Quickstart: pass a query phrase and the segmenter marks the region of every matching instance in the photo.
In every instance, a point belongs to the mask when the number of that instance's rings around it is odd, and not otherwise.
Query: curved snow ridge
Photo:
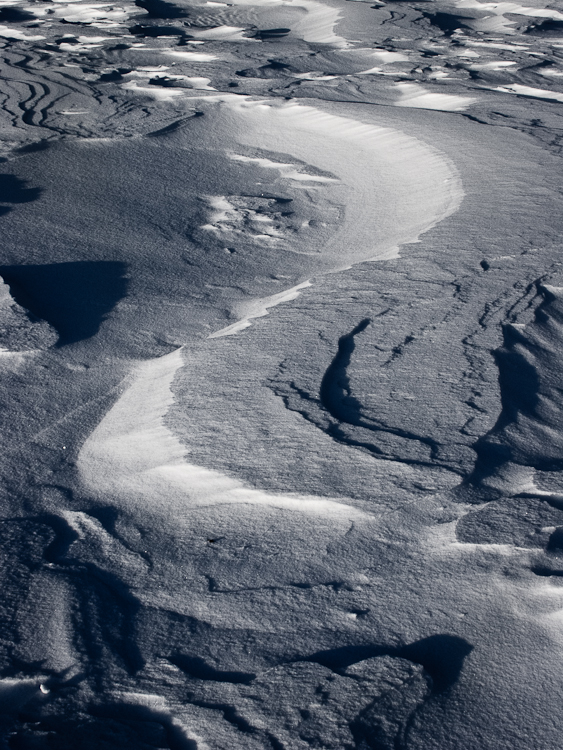
[[[242,482],[217,472],[189,464],[185,459],[186,449],[164,423],[164,418],[173,402],[171,387],[176,371],[183,365],[182,348],[172,353],[139,365],[134,372],[131,384],[86,441],[79,454],[77,465],[82,481],[93,494],[103,497],[111,496],[113,502],[126,508],[160,513],[173,518],[182,517],[190,507],[237,504],[264,505],[316,515],[339,517],[347,520],[366,517],[365,513],[342,502],[324,497],[272,494],[246,487]]]
[[[543,99],[555,102],[563,102],[563,93],[541,89],[514,83],[516,84],[509,84],[504,86],[496,87],[492,90],[504,93],[514,94],[527,97]]]
[[[309,279],[313,276],[345,270],[360,262],[396,258],[401,245],[417,242],[421,235],[458,210],[464,195],[460,176],[455,166],[443,153],[413,137],[391,128],[367,123],[327,112],[315,107],[294,102],[280,104],[277,100],[253,101],[246,97],[227,95],[224,99],[213,97],[213,101],[229,110],[238,142],[251,147],[291,155],[305,163],[336,176],[337,180],[323,181],[324,197],[345,207],[345,218],[342,226],[320,252],[299,251],[311,258],[308,279],[278,294],[239,306],[240,321],[212,334],[211,338],[237,333],[250,325],[249,320],[266,314],[268,308],[296,297],[300,289],[311,284]],[[235,158],[261,163],[264,159],[237,155]],[[281,171],[281,179],[288,179],[293,175]],[[279,169],[289,165],[271,163]]]
[[[458,0],[456,7],[462,9],[472,9],[490,12],[496,15],[503,15],[507,13],[532,17],[546,18],[556,20],[563,20],[563,14],[558,11],[548,8],[539,8],[524,6],[511,2],[501,2],[497,3],[485,2],[480,2],[480,0]]]
[[[420,236],[457,210],[464,196],[460,175],[452,161],[436,148],[394,129],[331,113],[319,108],[294,102],[251,101],[247,98],[231,97],[223,103],[239,121],[235,123],[237,140],[249,146],[291,155],[338,178],[339,184],[322,188],[346,207],[346,216],[343,225],[324,249],[313,272],[332,272],[345,269],[358,262],[385,258],[400,245],[416,242]]]
[[[502,410],[495,426],[476,443],[478,458],[471,482],[485,487],[496,489],[507,495],[526,493],[537,495],[551,495],[537,489],[534,482],[535,469],[560,472],[563,467],[563,394],[561,374],[563,370],[563,288],[538,283],[538,291],[544,299],[536,311],[534,320],[527,325],[513,323],[504,325],[504,345],[495,352],[502,398]]]
[[[338,48],[346,48],[351,45],[346,39],[336,34],[333,30],[343,15],[341,9],[313,0],[233,0],[232,5],[251,5],[257,7],[269,7],[282,5],[286,7],[306,10],[306,15],[294,24],[292,24],[292,34],[310,43],[328,44]]]
[[[299,295],[301,290],[311,286],[311,282],[308,280],[280,293],[256,300],[244,306],[245,314],[240,320],[208,336],[211,339],[235,334],[247,328],[251,325],[251,320],[260,317],[267,316],[269,308],[274,307],[283,302],[295,300]]]
[[[395,106],[428,109],[443,111],[463,111],[478,100],[474,97],[459,95],[432,92],[417,84],[409,83],[397,83],[396,88],[402,97],[395,103]]]

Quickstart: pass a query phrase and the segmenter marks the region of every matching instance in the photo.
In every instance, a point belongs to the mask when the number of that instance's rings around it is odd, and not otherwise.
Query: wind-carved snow
[[[162,54],[189,62],[209,62],[218,59],[216,55],[209,53],[190,51],[161,49]]]
[[[523,96],[548,100],[552,101],[563,102],[563,93],[546,90],[515,83],[506,86],[496,87],[494,90],[505,93],[515,94],[519,96]],[[555,75],[559,75],[556,72]]]
[[[207,223],[200,228],[224,238],[226,242],[238,236],[242,236],[257,241],[280,241],[286,228],[275,198],[262,199],[258,197],[238,196],[208,196],[207,200],[211,210]]]
[[[293,102],[280,105],[276,102],[253,101],[240,97],[230,97],[223,102],[231,115],[236,117],[237,137],[240,142],[252,147],[294,156],[302,161],[338,178],[338,183],[325,183],[323,189],[333,191],[334,200],[342,202],[346,209],[344,225],[325,246],[319,259],[317,272],[342,270],[356,263],[396,255],[398,245],[417,241],[419,236],[456,211],[463,197],[463,191],[457,170],[450,160],[437,150],[418,140],[393,129],[366,123]],[[382,200],[389,211],[373,211],[374,203],[381,205]]]
[[[217,338],[238,333],[251,325],[251,320],[267,315],[270,308],[274,307],[283,302],[288,302],[296,299],[302,290],[312,285],[309,281],[305,281],[288,290],[268,297],[259,299],[245,305],[245,314],[243,318],[235,323],[220,330],[210,335],[208,338]]]
[[[8,39],[21,40],[32,41],[36,41],[45,39],[45,36],[41,35],[26,34],[26,33],[20,30],[11,28],[2,24],[0,27],[0,37]]]
[[[233,154],[229,157],[235,161],[239,161],[245,163],[253,163],[264,168],[274,169],[278,170],[283,178],[300,182],[304,181],[309,182],[317,182],[321,183],[338,182],[333,178],[324,176],[305,173],[296,168],[296,165],[273,161],[266,158],[245,156],[243,155]]]
[[[51,15],[68,23],[83,23],[99,28],[116,28],[133,16],[139,14],[140,10],[133,5],[124,5],[117,7],[111,3],[63,2],[56,2],[55,7],[50,6],[44,7],[32,6],[26,9],[39,17]]]
[[[346,48],[350,45],[346,39],[336,34],[334,29],[343,13],[338,9],[313,0],[234,0],[233,5],[249,5],[260,7],[267,7],[284,6],[290,8],[307,10],[305,16],[292,25],[292,33],[307,42],[319,44],[329,44],[338,48]]]
[[[490,12],[496,15],[503,15],[507,13],[532,17],[545,18],[556,20],[563,20],[563,14],[558,11],[547,8],[536,8],[527,6],[523,6],[516,3],[508,2],[491,3],[489,2],[481,2],[478,0],[458,0],[456,7],[462,9],[476,9]]]
[[[131,384],[87,440],[80,452],[77,464],[82,480],[92,493],[100,497],[110,494],[117,505],[129,510],[156,512],[169,519],[180,518],[191,507],[238,503],[266,505],[301,512],[348,518],[361,518],[363,513],[343,503],[326,498],[271,494],[246,487],[239,481],[216,472],[191,465],[185,460],[185,448],[162,421],[174,399],[170,389],[175,373],[183,364],[181,349],[170,354],[138,366]]]
[[[396,106],[429,109],[447,111],[462,111],[478,100],[473,97],[438,93],[432,92],[417,84],[411,83],[399,83],[395,85],[402,97],[396,102]]]
[[[180,97],[185,96],[185,90],[181,88],[176,88],[152,85],[150,86],[141,86],[134,81],[122,85],[122,88],[133,93],[137,93],[154,99],[159,101],[170,102]]]
[[[229,102],[227,106],[246,126],[240,130],[240,141],[281,153],[288,153],[338,177],[347,189],[347,213],[344,229],[318,260],[318,271],[335,271],[363,260],[388,257],[398,243],[416,241],[419,235],[456,210],[463,195],[458,175],[450,162],[433,149],[396,131],[329,114],[315,108],[292,104],[279,107],[261,102]],[[163,420],[172,401],[170,388],[175,372],[182,364],[182,355],[179,351],[137,367],[132,384],[86,441],[80,453],[78,465],[83,481],[92,493],[102,496],[109,493],[126,508],[149,506],[151,510],[174,516],[189,506],[237,503],[258,503],[313,513],[355,516],[356,510],[331,499],[275,495],[251,489],[233,478],[186,463],[182,444],[165,426]],[[305,280],[292,288],[265,299],[253,300],[239,307],[239,321],[215,333],[215,337],[237,333],[248,325],[250,319],[264,314],[269,307],[292,299],[311,282]],[[216,232],[233,214],[232,197],[216,196],[209,199]],[[374,218],[368,202],[374,192],[380,193],[387,185],[392,192],[387,197],[391,220],[385,225],[380,215]],[[335,189],[342,190],[341,183],[328,183]],[[319,144],[319,133],[325,137]]]
[[[563,288],[540,284],[539,291],[544,300],[536,312],[534,321],[527,326],[516,324],[504,326],[504,346],[496,353],[503,408],[495,427],[477,443],[478,461],[469,483],[495,494],[516,495],[521,493],[552,494],[538,490],[534,482],[535,469],[561,471],[563,467],[563,399],[561,385],[561,374],[563,370]]]

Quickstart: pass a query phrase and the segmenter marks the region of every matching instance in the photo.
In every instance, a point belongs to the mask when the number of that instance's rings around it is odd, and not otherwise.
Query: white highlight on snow
[[[99,28],[115,28],[122,22],[139,13],[139,9],[133,5],[129,7],[117,6],[107,3],[87,3],[70,0],[53,0],[56,4],[53,9],[50,4],[46,7],[31,6],[25,9],[37,16],[46,16],[48,11],[52,12],[52,17],[74,23],[86,23]]]
[[[298,170],[295,164],[276,162],[266,158],[258,157],[251,157],[234,154],[228,155],[232,160],[247,163],[253,163],[263,168],[273,169],[277,169],[283,178],[289,180],[325,183],[331,183],[338,182],[338,180],[328,177],[316,175],[312,175]]]
[[[30,679],[7,678],[0,680],[0,713],[4,714],[16,710],[20,709],[24,706],[32,699],[36,697],[39,691],[43,692],[42,687],[38,679]]]
[[[325,75],[319,71],[310,71],[302,73],[296,74],[293,76],[298,79],[322,81],[333,80],[340,76],[334,75]]]
[[[181,738],[181,745],[187,747],[195,747],[199,750],[213,750],[192,727],[193,720],[189,710],[185,711],[188,715],[185,722],[182,722],[183,706],[175,705],[171,707],[165,698],[159,695],[152,694],[117,692],[113,695],[117,704],[139,707],[150,710],[150,716],[169,728],[173,728],[177,743]]]
[[[347,206],[344,223],[319,254],[315,253],[315,273],[332,272],[348,268],[355,263],[386,257],[396,257],[397,246],[417,241],[420,235],[457,210],[463,196],[460,178],[455,166],[441,152],[396,130],[362,122],[291,101],[286,103],[275,101],[251,101],[247,98],[227,95],[222,101],[229,111],[240,142],[252,147],[294,156],[301,161],[336,176],[341,182],[327,184],[323,187],[331,201]]]
[[[469,39],[465,39],[463,44],[475,47],[480,47],[498,49],[506,50],[511,51],[528,51],[529,45],[518,44],[514,44],[499,42],[484,42],[474,41]]]
[[[253,301],[242,308],[245,312],[243,316],[239,321],[212,334],[207,338],[218,338],[235,334],[247,328],[251,325],[251,319],[262,317],[268,314],[269,308],[274,307],[281,303],[296,299],[299,295],[301,290],[311,286],[310,281],[305,281],[289,289],[271,296]]]
[[[451,54],[454,56],[462,58],[479,58],[480,54],[473,50],[461,48],[456,50],[453,50]]]
[[[492,71],[500,70],[516,65],[516,62],[510,61],[497,61],[499,60],[482,63],[474,63],[470,66],[469,70],[494,70]]]
[[[550,100],[554,101],[563,102],[563,93],[550,91],[531,87],[519,84],[511,84],[505,86],[493,88],[493,90],[501,92],[508,93],[530,97]]]
[[[291,24],[291,30],[292,34],[310,43],[329,44],[338,48],[346,48],[351,45],[348,41],[334,32],[335,27],[342,16],[341,10],[324,4],[315,0],[267,0],[233,0],[232,5],[251,5],[256,7],[273,6],[281,6],[307,10],[306,15],[295,23]]]
[[[214,224],[218,222],[223,222],[229,219],[231,214],[235,209],[224,196],[208,196],[207,200],[210,206],[215,211],[210,217],[210,224]]]
[[[33,41],[42,40],[47,37],[40,35],[28,35],[24,32],[20,30],[14,29],[4,25],[0,25],[0,37],[11,39],[20,40]]]
[[[225,25],[212,28],[199,30],[195,29],[190,29],[190,35],[197,39],[204,40],[233,41],[238,41],[255,42],[257,40],[244,36],[245,28]]]
[[[78,36],[78,41],[82,44],[98,44],[110,40],[114,39],[114,37],[94,36]]]
[[[183,80],[187,84],[193,89],[199,90],[203,90],[216,91],[216,88],[209,86],[211,79],[205,77],[183,76],[169,76],[173,79]]]
[[[298,22],[292,26],[292,33],[306,41],[312,43],[329,44],[338,48],[346,48],[351,44],[342,37],[335,34],[334,29],[342,15],[340,10],[312,0],[294,0],[294,2],[286,2],[285,5],[296,5],[307,9],[307,15]]]
[[[462,111],[478,100],[476,98],[457,95],[430,92],[417,84],[409,83],[399,83],[395,85],[402,97],[395,103],[395,106],[418,108],[446,111]]]
[[[180,81],[186,84],[190,89],[216,91],[217,90],[209,85],[211,79],[204,77],[194,77],[182,75],[168,74],[164,74],[161,78],[162,82],[169,81]],[[154,77],[156,72],[157,76],[154,80],[159,81],[158,73],[169,69],[168,66],[161,66],[161,69],[156,68],[152,70],[141,68],[137,70],[131,71],[125,75],[125,77],[138,78],[147,80]],[[182,91],[182,89],[176,89]]]
[[[344,200],[348,211],[342,228],[314,260],[320,271],[335,271],[365,260],[386,257],[401,243],[416,241],[419,235],[456,210],[464,193],[455,167],[435,149],[392,129],[367,124],[292,102],[285,104],[248,101],[245,97],[212,97],[222,107],[226,107],[230,126],[236,126],[238,139],[242,144],[280,153],[288,153],[317,168],[337,175],[341,182],[328,184],[323,188]],[[171,386],[176,371],[182,364],[181,349],[171,354],[137,366],[132,383],[83,445],[77,464],[82,480],[91,492],[102,497],[112,496],[116,504],[145,512],[155,512],[180,521],[190,507],[240,503],[264,505],[324,516],[351,518],[362,516],[361,512],[337,500],[307,496],[273,494],[246,487],[238,480],[186,463],[184,447],[162,421],[173,401]],[[212,339],[230,335],[248,326],[250,319],[264,314],[273,305],[293,299],[311,282],[305,281],[272,297],[255,300],[240,310],[241,320],[212,335]],[[218,195],[214,210],[226,213],[230,203]],[[379,201],[380,211],[374,211],[374,204]]]
[[[133,71],[125,75],[134,75],[138,72],[156,73],[163,72],[170,69],[170,66],[161,65],[159,66],[140,66],[137,71]]]
[[[186,94],[185,90],[180,88],[166,87],[160,87],[155,85],[145,86],[140,86],[134,81],[120,85],[122,89],[147,96],[159,101],[170,102],[177,98]]]
[[[209,62],[213,60],[219,59],[218,56],[208,53],[188,51],[184,51],[161,49],[159,51],[163,54],[183,60],[191,62]]]
[[[383,64],[390,64],[398,62],[408,62],[409,57],[403,53],[385,50],[386,49],[376,49],[370,54]]]
[[[179,349],[172,353],[137,366],[133,381],[86,441],[79,455],[77,464],[82,480],[91,491],[100,496],[111,496],[116,506],[122,505],[129,509],[161,513],[166,516],[181,519],[190,507],[238,504],[266,505],[310,514],[331,515],[349,518],[366,517],[361,511],[335,500],[308,496],[272,494],[246,487],[242,482],[213,471],[188,464],[184,457],[187,450],[165,425],[163,419],[173,402],[171,387],[176,372],[183,364],[182,351]]]
[[[545,77],[563,77],[563,70],[559,70],[551,68],[547,68],[545,69],[538,69],[534,71],[537,73]]]
[[[360,71],[356,74],[358,75],[379,74],[384,75],[384,71],[379,66],[375,66],[375,67]]]
[[[491,3],[483,2],[476,0],[458,0],[455,7],[465,9],[476,9],[490,12],[496,15],[512,14],[533,17],[547,18],[555,20],[563,20],[563,14],[555,10],[529,7],[510,2]]]

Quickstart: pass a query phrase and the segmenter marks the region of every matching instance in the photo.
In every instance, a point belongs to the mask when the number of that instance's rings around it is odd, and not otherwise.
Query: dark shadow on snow
[[[188,17],[190,15],[186,10],[171,3],[166,2],[163,0],[136,0],[135,5],[147,11],[150,18],[168,20]]]
[[[318,652],[305,658],[306,660],[318,663],[336,671],[366,659],[381,656],[399,657],[421,665],[432,678],[434,694],[443,693],[457,682],[466,658],[474,647],[462,638],[448,634],[437,634],[404,646],[394,647],[375,645],[349,646]]]
[[[180,668],[185,673],[191,677],[197,679],[238,684],[247,684],[251,682],[255,679],[256,675],[251,673],[218,670],[209,665],[202,658],[178,654],[168,657],[168,660]]]
[[[15,301],[37,318],[45,320],[54,327],[59,335],[58,346],[74,343],[94,336],[102,323],[117,303],[127,293],[126,265],[120,262],[102,261],[93,262],[81,261],[76,262],[36,265],[0,266],[0,275],[9,286],[11,294]]]
[[[524,33],[532,35],[537,35],[558,36],[563,35],[563,20],[548,19],[547,20],[531,25]]]
[[[41,188],[25,188],[26,181],[9,174],[0,174],[0,204],[19,204],[31,202],[37,200],[40,196],[41,192]],[[12,210],[10,206],[0,205],[0,217]]]
[[[130,34],[142,37],[150,37],[154,38],[162,36],[178,36],[184,39],[187,35],[184,30],[174,26],[147,25],[139,24],[129,28]]]
[[[17,7],[5,7],[0,9],[0,22],[18,22],[35,21],[36,17],[32,13]]]

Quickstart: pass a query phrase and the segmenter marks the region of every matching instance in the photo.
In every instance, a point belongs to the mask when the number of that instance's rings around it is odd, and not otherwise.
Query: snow
[[[563,567],[563,308],[561,170],[563,13],[555,4],[467,0],[389,3],[336,0],[145,0],[110,3],[68,0],[32,4],[0,0],[0,359],[2,440],[0,544],[0,746],[27,748],[261,750],[278,749],[559,750],[561,742]]]
[[[18,29],[14,29],[6,26],[0,23],[0,37],[9,39],[26,40],[31,41],[45,39],[43,35],[28,34]]]
[[[522,96],[527,96],[535,98],[547,99],[553,101],[563,102],[563,93],[546,90],[519,84],[512,84],[507,86],[497,87],[496,90],[499,91],[516,94]]]
[[[433,93],[416,84],[406,83],[399,83],[395,85],[402,97],[397,101],[396,106],[439,110],[446,111],[462,111],[468,108],[472,104],[477,101],[475,98],[449,94]]]

